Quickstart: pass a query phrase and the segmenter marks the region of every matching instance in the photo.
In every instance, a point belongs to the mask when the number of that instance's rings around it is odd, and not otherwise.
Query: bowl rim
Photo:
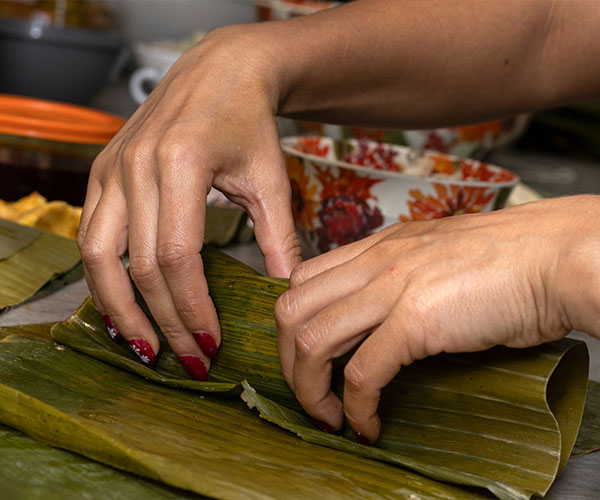
[[[448,185],[454,185],[474,187],[495,187],[499,189],[505,187],[514,187],[521,181],[520,177],[515,173],[507,169],[497,165],[467,157],[458,156],[427,149],[419,150],[402,145],[387,143],[378,143],[403,150],[408,153],[423,154],[430,153],[443,156],[455,161],[460,160],[468,160],[477,164],[484,163],[493,168],[511,173],[515,178],[509,181],[493,182],[474,180],[453,179],[444,177],[424,176],[371,168],[353,164],[340,160],[331,160],[324,157],[302,152],[293,147],[291,143],[301,137],[307,136],[293,135],[295,136],[287,136],[280,139],[281,149],[288,154],[328,166],[333,166],[337,167],[386,178],[406,179],[440,183]],[[318,136],[318,137],[331,139],[335,142],[342,142],[355,139],[338,139],[328,136]],[[376,141],[368,141],[372,143],[376,143]]]

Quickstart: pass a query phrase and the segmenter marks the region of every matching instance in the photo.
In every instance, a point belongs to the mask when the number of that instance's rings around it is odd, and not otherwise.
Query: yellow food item
[[[46,198],[35,191],[29,195],[14,202],[7,202],[0,199],[0,216],[18,223],[52,232],[68,238],[75,239],[77,234],[82,208],[72,206],[63,201],[54,201],[48,202]]]
[[[20,216],[33,209],[46,205],[48,202],[45,197],[36,192],[32,192],[32,193],[14,202],[8,202],[0,199],[0,217],[14,221],[16,221]]]

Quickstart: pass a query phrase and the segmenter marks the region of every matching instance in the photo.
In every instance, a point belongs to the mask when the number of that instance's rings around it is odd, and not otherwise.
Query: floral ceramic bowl
[[[402,145],[421,150],[433,150],[444,153],[465,157],[482,159],[493,153],[501,150],[517,141],[526,131],[531,120],[531,114],[522,114],[507,118],[469,125],[443,128],[416,130],[398,130],[332,125],[313,122],[291,121],[289,128],[296,135],[326,136],[338,139],[367,139],[379,142]]]
[[[519,180],[516,175],[502,168],[474,160],[452,156],[432,151],[418,151],[406,147],[365,140],[352,139],[340,141],[327,137],[294,136],[283,138],[281,142],[292,190],[292,208],[295,221],[307,258],[362,238],[384,227],[398,222],[430,220],[453,215],[490,211],[503,207],[511,191]]]
[[[257,20],[262,21],[266,21],[286,19],[303,15],[311,14],[323,10],[337,6],[341,2],[332,1],[310,0],[253,0],[256,7]]]

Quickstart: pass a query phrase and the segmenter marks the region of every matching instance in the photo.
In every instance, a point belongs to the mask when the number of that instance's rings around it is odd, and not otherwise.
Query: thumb
[[[294,225],[291,208],[291,192],[286,175],[281,172],[266,189],[261,190],[261,196],[256,199],[254,203],[247,207],[249,213],[254,223],[255,234],[258,245],[265,260],[265,265],[268,275],[274,277],[289,278],[292,270],[302,261],[300,243]]]

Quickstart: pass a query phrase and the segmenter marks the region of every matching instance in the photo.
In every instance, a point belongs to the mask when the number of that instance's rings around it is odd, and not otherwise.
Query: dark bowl
[[[0,93],[15,94],[78,104],[88,104],[106,84],[117,65],[125,46],[121,38],[113,34],[77,28],[58,28],[45,24],[39,20],[26,20],[7,18],[0,18]]]

